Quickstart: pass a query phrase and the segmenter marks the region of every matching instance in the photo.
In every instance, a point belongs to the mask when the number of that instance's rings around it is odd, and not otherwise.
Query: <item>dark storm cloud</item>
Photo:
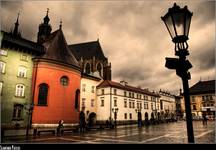
[[[182,84],[180,79],[176,76],[175,71],[165,68],[165,57],[174,57],[174,44],[172,43],[166,28],[160,17],[166,13],[169,8],[173,6],[173,1],[136,1],[62,1],[29,1],[31,2],[22,1],[22,3],[12,2],[4,2],[1,9],[2,29],[8,31],[10,27],[13,27],[18,12],[21,8],[20,27],[23,37],[29,39],[36,41],[38,26],[42,21],[46,13],[46,8],[50,8],[49,16],[53,31],[58,30],[60,18],[63,22],[63,31],[68,44],[85,42],[99,39],[105,55],[112,64],[112,73],[114,81],[126,80],[131,85],[157,90],[162,89],[174,91],[178,91]],[[199,80],[200,76],[206,76],[215,77],[214,68],[215,24],[215,1],[198,1],[177,1],[181,8],[186,5],[193,13],[189,41],[190,59],[194,67],[190,70],[192,74],[191,84]]]
[[[215,21],[215,1],[208,1],[204,2],[201,2],[195,10],[194,8],[194,12],[196,13],[193,14],[199,16],[199,24],[202,26],[204,24]],[[199,12],[200,13],[197,13],[195,12]]]
[[[196,67],[200,69],[198,70],[203,70],[214,69],[215,67],[215,50],[213,46],[211,50],[204,50],[196,56],[195,57],[197,61],[196,65],[198,66]]]
[[[137,67],[130,67],[130,65],[127,65],[127,67],[121,68],[115,72],[114,73],[115,76],[120,77],[125,80],[136,81],[144,80],[145,79],[149,79],[147,78],[151,77],[152,73],[150,69],[147,69],[141,70],[139,66],[137,64]]]

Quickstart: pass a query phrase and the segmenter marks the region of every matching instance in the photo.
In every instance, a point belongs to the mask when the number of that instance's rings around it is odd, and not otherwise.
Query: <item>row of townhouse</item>
[[[80,110],[84,112],[88,123],[91,124],[100,123],[98,124],[104,123],[108,120],[112,119],[113,120],[117,120],[117,124],[128,124],[136,122],[140,118],[141,120],[152,119],[150,118],[157,119],[163,119],[166,117],[176,114],[176,109],[175,96],[167,92],[151,92],[146,89],[143,89],[128,85],[126,81],[120,81],[120,83],[108,80],[101,80],[98,78],[93,78],[90,76],[84,76],[81,81],[81,103]]]

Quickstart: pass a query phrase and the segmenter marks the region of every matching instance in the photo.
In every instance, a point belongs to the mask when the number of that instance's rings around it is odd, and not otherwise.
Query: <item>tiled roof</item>
[[[64,37],[64,35],[61,29],[57,30],[50,35],[43,44],[43,45],[45,48],[45,54],[42,55],[37,58],[49,59],[47,60],[52,60],[66,64],[72,65],[79,68],[79,65],[76,59],[68,47],[68,46]]]
[[[25,39],[21,37],[11,36],[13,35],[4,31],[1,32],[3,32],[2,47],[11,47],[15,49],[20,49],[25,51],[26,50],[30,52],[41,54],[44,53],[44,48],[43,46],[38,44],[38,43]]]
[[[84,59],[90,59],[94,57],[97,59],[101,60],[105,60],[107,59],[104,55],[101,47],[99,41],[93,41],[91,42],[81,43],[69,45],[69,47],[72,52],[78,61],[79,59],[80,61],[81,57]]]
[[[127,85],[123,85],[117,82],[112,81],[108,80],[106,80],[104,81],[96,87],[99,88],[112,87],[116,88],[129,91],[143,94],[152,95],[150,96],[155,96],[159,97],[159,94],[148,91],[148,90],[135,87]]]
[[[189,89],[191,95],[192,94],[204,94],[211,93],[215,93],[215,80],[211,80],[207,81],[200,81],[198,82]]]

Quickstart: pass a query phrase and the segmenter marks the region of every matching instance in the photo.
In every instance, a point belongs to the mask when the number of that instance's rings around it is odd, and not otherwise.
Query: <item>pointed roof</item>
[[[84,43],[81,43],[69,45],[69,47],[72,52],[78,61],[79,59],[80,61],[81,57],[84,59],[92,59],[90,58],[95,57],[97,59],[103,60],[107,60],[107,59],[104,55],[103,51],[98,40],[97,41],[93,41]]]
[[[204,94],[211,93],[215,93],[215,80],[211,80],[207,81],[200,81],[198,82],[189,89],[191,95],[198,94]]]
[[[45,54],[40,56],[39,58],[43,58],[45,59],[52,60],[69,65],[71,65],[79,68],[79,65],[76,59],[68,47],[68,46],[63,33],[61,29],[59,29],[54,32],[50,34],[50,35],[43,44],[43,45],[45,48]]]

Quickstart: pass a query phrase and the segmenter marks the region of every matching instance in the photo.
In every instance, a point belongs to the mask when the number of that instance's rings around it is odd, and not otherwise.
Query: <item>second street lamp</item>
[[[194,136],[192,118],[190,102],[188,79],[191,79],[190,74],[188,70],[192,67],[191,63],[187,60],[186,61],[186,56],[189,55],[188,48],[187,40],[188,40],[189,31],[192,14],[187,8],[187,6],[183,7],[185,8],[180,8],[175,2],[173,8],[169,8],[168,13],[164,15],[166,16],[161,17],[165,24],[172,39],[172,40],[175,44],[175,55],[180,57],[178,58],[166,58],[166,62],[165,66],[169,69],[174,69],[176,70],[176,74],[182,79],[184,92],[185,105],[186,115],[187,128],[188,140],[189,143],[194,143]]]

